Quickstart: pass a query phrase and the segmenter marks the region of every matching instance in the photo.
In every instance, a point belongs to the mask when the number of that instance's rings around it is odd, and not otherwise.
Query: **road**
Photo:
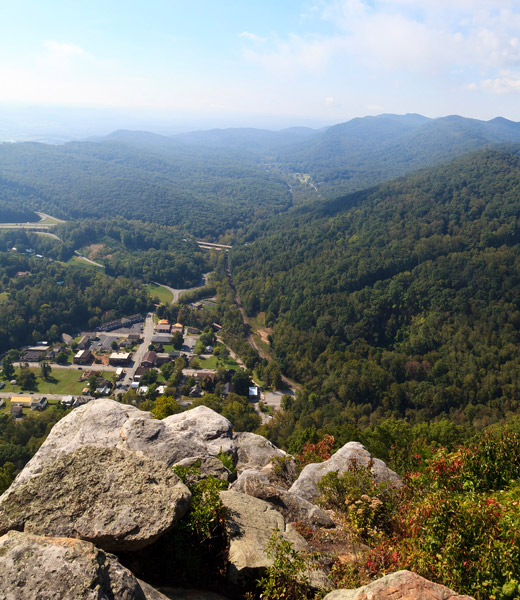
[[[146,318],[143,333],[143,341],[138,348],[133,354],[133,366],[126,368],[126,373],[122,383],[129,386],[133,380],[134,374],[141,362],[144,355],[147,351],[152,339],[154,331],[154,323],[153,314],[149,313]]]
[[[180,297],[184,292],[191,291],[204,287],[207,283],[207,279],[211,272],[203,274],[203,280],[201,285],[195,286],[191,288],[179,289],[173,288],[165,284],[157,282],[151,282],[157,285],[162,286],[170,291],[173,295],[172,304],[174,304],[178,301]]]
[[[226,259],[226,272],[228,276],[230,284],[234,294],[234,300],[242,316],[242,319],[246,330],[247,340],[253,349],[258,353],[261,358],[269,361],[273,360],[271,356],[261,348],[256,343],[251,332],[251,328],[234,284],[229,267],[229,263]],[[296,389],[301,389],[301,385],[288,378],[282,374],[281,376],[282,380],[293,393]],[[227,260],[227,253],[226,258]]]
[[[69,364],[65,365],[49,362],[49,364],[53,370],[56,369],[64,369],[98,371],[100,372],[105,371],[116,371],[117,367],[109,365],[98,364],[86,365],[79,368],[79,366],[74,364],[70,365]],[[15,367],[19,367],[23,366],[27,364],[32,368],[39,368],[42,364],[39,362],[31,362],[27,363],[22,361],[23,362],[14,362],[13,365]]]
[[[77,251],[75,249],[74,253],[77,257],[88,263],[98,267],[104,268],[104,265],[103,265],[88,258],[82,255]]]

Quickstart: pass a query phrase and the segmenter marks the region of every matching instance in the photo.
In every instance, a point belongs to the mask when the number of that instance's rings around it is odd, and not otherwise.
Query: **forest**
[[[270,431],[276,442],[286,445],[310,432],[353,426],[363,429],[386,418],[407,419],[414,424],[448,416],[452,422],[481,428],[515,414],[520,406],[520,363],[518,352],[520,317],[520,232],[519,228],[520,160],[515,151],[485,150],[370,190],[293,211],[250,233],[247,244],[233,249],[230,260],[232,274],[247,314],[265,313],[265,324],[271,328],[271,351],[285,373],[305,386],[284,416],[274,421]]]

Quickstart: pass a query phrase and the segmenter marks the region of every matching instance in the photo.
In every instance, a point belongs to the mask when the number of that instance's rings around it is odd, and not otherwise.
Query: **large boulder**
[[[321,463],[314,463],[305,466],[298,478],[291,487],[290,491],[306,499],[311,502],[317,498],[320,494],[317,484],[327,473],[335,471],[342,474],[348,471],[354,465],[365,467],[370,467],[375,480],[378,482],[389,482],[397,486],[400,485],[400,479],[398,475],[386,466],[384,462],[376,458],[373,458],[363,445],[357,442],[349,442],[340,449],[329,459]]]
[[[232,428],[230,421],[206,406],[201,405],[185,412],[172,415],[162,421],[170,431],[184,436],[186,444],[192,443],[191,455],[187,453],[186,457],[207,454],[214,456],[222,452],[234,455],[236,451]]]
[[[234,455],[235,449],[230,422],[219,414],[206,407],[202,406],[178,415],[174,415],[161,421],[153,418],[151,414],[109,399],[98,399],[74,410],[55,425],[44,443],[14,481],[11,489],[41,472],[46,465],[53,462],[58,458],[84,446],[103,448],[115,447],[130,450],[134,453],[172,465],[186,458],[197,456],[214,456],[222,450]]]
[[[331,592],[325,596],[324,600],[426,600],[475,600],[468,596],[459,594],[442,585],[434,583],[410,571],[403,570],[388,575],[365,586],[351,590],[342,589]]]
[[[282,514],[287,522],[303,521],[312,525],[323,527],[330,527],[335,524],[325,511],[301,497],[271,483],[266,475],[258,471],[251,470],[242,472],[231,488],[235,491],[240,492],[268,502],[277,510]]]
[[[237,462],[236,467],[238,473],[248,470],[260,470],[271,462],[273,458],[283,458],[289,460],[294,460],[290,455],[275,446],[264,437],[253,433],[245,432],[235,434],[235,440],[237,451]]]
[[[75,539],[44,537],[13,531],[0,538],[0,595],[5,600],[58,600],[167,600],[164,596],[146,584],[142,585],[132,574],[118,562],[116,557],[106,553],[89,542]]]
[[[220,492],[220,497],[227,510],[226,527],[230,543],[229,551],[228,578],[231,585],[239,586],[246,586],[254,582],[264,574],[266,568],[273,564],[273,560],[268,557],[265,550],[273,532],[278,531],[281,536],[292,544],[293,549],[299,552],[309,552],[308,546],[305,540],[291,525],[286,523],[281,513],[275,510],[265,501],[231,490]],[[320,571],[310,571],[308,575],[313,586],[321,589],[327,586],[327,579],[324,573]]]
[[[0,497],[0,535],[11,529],[22,530],[41,535],[69,537],[87,540],[108,551],[134,550],[147,546],[172,527],[186,513],[191,495],[188,489],[170,469],[162,463],[115,448],[99,448],[85,447],[61,457],[54,463],[47,465],[40,474],[18,485],[10,493]]]

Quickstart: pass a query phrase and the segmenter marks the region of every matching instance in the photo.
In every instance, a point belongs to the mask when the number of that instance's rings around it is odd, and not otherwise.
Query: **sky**
[[[320,126],[367,115],[414,112],[433,117],[455,114],[482,119],[500,116],[520,121],[520,0],[190,0],[19,0],[12,2],[3,1],[0,22],[0,127],[20,114],[32,116],[33,122],[74,120],[81,113],[86,121],[105,115],[107,126],[126,122],[136,124],[170,123],[181,128],[197,123],[212,126],[227,124],[280,127],[300,124]]]

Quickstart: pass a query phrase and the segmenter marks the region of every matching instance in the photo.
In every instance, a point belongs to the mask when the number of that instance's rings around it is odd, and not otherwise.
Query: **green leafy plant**
[[[274,562],[267,569],[266,575],[257,582],[261,593],[261,599],[266,600],[300,600],[312,597],[312,593],[306,573],[308,566],[309,559],[293,548],[293,544],[284,538],[276,528],[273,532],[265,549],[267,556]]]

